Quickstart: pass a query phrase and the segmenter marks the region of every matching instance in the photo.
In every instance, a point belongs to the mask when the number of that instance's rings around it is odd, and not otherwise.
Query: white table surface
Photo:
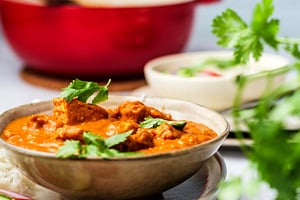
[[[39,87],[30,84],[20,78],[20,71],[24,65],[11,50],[0,28],[0,113],[1,113],[10,108],[23,104],[39,100],[48,100],[58,95],[58,91]],[[251,16],[252,12],[251,10],[257,0],[224,0],[220,3],[202,6],[197,6],[194,30],[185,51],[212,50],[220,49],[216,44],[216,39],[211,33],[210,25],[213,18],[222,11],[229,7],[235,9],[239,14],[247,19]],[[298,20],[293,20],[300,17],[299,15],[300,1],[292,0],[275,0],[276,9],[275,14],[277,18],[280,18],[282,27],[280,31],[282,36],[288,36],[295,37],[300,36]],[[228,177],[235,175],[244,176],[248,176],[250,175],[243,172],[248,163],[248,162],[239,151],[231,151],[225,150],[221,152],[225,160],[227,167]],[[263,199],[267,200],[271,198],[267,189],[263,195]]]

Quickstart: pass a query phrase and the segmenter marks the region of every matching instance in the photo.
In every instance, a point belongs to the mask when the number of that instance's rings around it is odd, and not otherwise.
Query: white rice
[[[59,199],[59,195],[39,186],[34,183],[21,174],[9,161],[7,158],[7,154],[5,149],[1,147],[0,148],[0,188],[16,192],[27,196],[35,200],[45,199],[49,199],[54,200]]]

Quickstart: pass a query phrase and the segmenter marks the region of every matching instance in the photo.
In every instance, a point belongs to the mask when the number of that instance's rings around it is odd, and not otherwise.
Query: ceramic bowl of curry
[[[228,134],[229,126],[227,121],[219,113],[190,102],[163,98],[124,96],[109,96],[109,100],[100,104],[102,108],[110,110],[108,115],[123,116],[119,119],[124,119],[121,124],[131,122],[133,115],[142,117],[140,113],[148,113],[152,116],[157,116],[179,120],[187,120],[185,127],[191,122],[196,122],[189,127],[190,133],[185,136],[193,135],[193,129],[199,129],[196,132],[210,135],[195,145],[192,138],[181,141],[177,135],[182,133],[174,131],[171,135],[169,131],[162,131],[163,137],[154,139],[155,146],[136,149],[138,142],[133,145],[121,145],[120,149],[128,149],[140,151],[139,153],[124,157],[89,157],[84,159],[58,158],[54,152],[60,142],[54,144],[50,141],[43,142],[46,138],[37,139],[32,135],[22,139],[17,139],[23,144],[22,148],[8,141],[5,137],[13,136],[13,131],[8,134],[7,129],[14,120],[13,128],[18,129],[19,123],[15,120],[27,116],[53,116],[58,113],[56,106],[55,101],[42,102],[25,105],[9,110],[2,114],[0,118],[0,130],[1,134],[0,145],[4,147],[11,162],[27,177],[35,183],[60,194],[63,199],[126,199],[141,198],[158,194],[182,182],[191,176],[203,166],[206,161],[216,153]],[[24,132],[26,128],[33,132],[42,127],[51,132],[56,123],[52,118],[46,124],[43,117],[33,117],[33,125],[19,125]],[[43,143],[42,148],[50,148],[42,150],[31,149],[24,146],[28,139],[32,143]],[[149,135],[141,134],[136,141],[147,146]],[[108,129],[112,130],[113,125],[99,125],[99,130]],[[68,130],[63,137],[75,137]],[[138,105],[147,105],[147,110],[140,109]],[[139,102],[128,105],[123,102]],[[82,111],[78,106],[76,114]],[[86,116],[93,117],[94,113]],[[87,122],[80,126],[84,126],[90,122]],[[93,125],[93,132],[97,129]],[[136,115],[136,110],[141,111]],[[145,140],[140,138],[148,138]]]

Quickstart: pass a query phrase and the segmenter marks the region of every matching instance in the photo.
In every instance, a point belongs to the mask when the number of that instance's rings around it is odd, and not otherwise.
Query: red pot
[[[202,2],[206,3],[217,0],[184,0],[179,3],[164,5],[136,7],[87,7],[72,5],[48,6],[20,3],[14,2],[7,0],[3,0],[0,4],[0,12],[4,33],[9,43],[14,51],[29,68],[35,69],[43,72],[65,76],[111,78],[112,77],[133,77],[142,75],[144,64],[152,58],[168,54],[176,53],[182,51],[185,46],[190,34],[193,22],[195,6]]]

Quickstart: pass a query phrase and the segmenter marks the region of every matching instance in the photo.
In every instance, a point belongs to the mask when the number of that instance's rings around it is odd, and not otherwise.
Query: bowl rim
[[[212,114],[219,117],[223,121],[225,129],[220,132],[217,137],[193,146],[181,149],[159,153],[155,153],[139,155],[128,156],[122,157],[111,157],[107,158],[97,157],[92,157],[84,159],[74,159],[66,158],[68,159],[57,158],[54,153],[50,153],[33,150],[28,149],[16,146],[9,143],[2,139],[1,135],[4,133],[0,130],[0,146],[4,147],[7,150],[13,151],[13,152],[31,157],[40,158],[44,158],[56,160],[67,161],[83,161],[87,162],[92,161],[103,161],[107,162],[112,161],[130,161],[128,160],[141,161],[151,159],[163,158],[176,156],[180,156],[194,152],[199,151],[197,150],[205,148],[211,144],[217,142],[221,140],[220,145],[216,150],[216,152],[228,135],[230,130],[230,125],[226,118],[218,112],[195,103],[190,102],[186,101],[168,98],[149,96],[143,96],[142,99],[146,98],[163,99],[168,101],[172,101],[178,103],[183,102],[195,106],[199,107],[203,110]],[[25,110],[33,106],[38,108],[42,106],[45,107],[37,112],[32,112],[32,114],[35,113],[50,111],[52,112],[53,105],[51,100],[47,100],[49,101],[44,101],[25,104],[12,108],[4,112],[0,116],[0,122],[7,116],[11,113],[14,113],[18,110]],[[131,98],[140,98],[142,97],[131,95],[132,96],[124,95],[110,95],[110,97],[114,97],[116,98],[120,97]],[[5,128],[8,122],[12,120],[21,117],[19,116],[7,121],[0,129]],[[20,116],[26,116],[25,114]]]
[[[149,61],[145,64],[144,71],[145,76],[147,80],[147,78],[156,76],[158,78],[163,79],[168,79],[174,81],[183,81],[191,83],[198,82],[207,82],[216,83],[226,81],[234,81],[237,76],[232,76],[210,77],[184,77],[169,73],[164,73],[156,69],[157,68],[162,65],[174,63],[178,61],[182,61],[190,58],[191,57],[193,58],[197,56],[203,57],[212,56],[210,57],[221,55],[225,56],[229,56],[234,52],[229,50],[218,50],[216,51],[202,51],[190,52],[171,54],[155,58]],[[289,67],[290,60],[285,56],[277,54],[271,53],[263,53],[262,58],[270,57],[268,58],[275,58],[286,63],[283,66],[279,65],[268,70],[263,70],[272,73],[272,69],[273,70],[281,68],[284,69]],[[261,72],[257,72],[251,74],[258,74]]]

